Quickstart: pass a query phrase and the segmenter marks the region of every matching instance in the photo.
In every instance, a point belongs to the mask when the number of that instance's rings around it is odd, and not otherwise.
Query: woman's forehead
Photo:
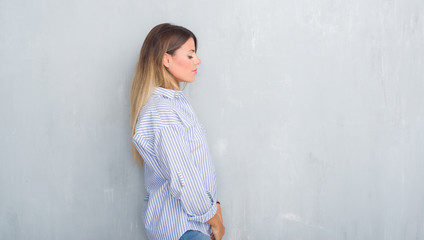
[[[189,52],[195,52],[195,46],[193,38],[189,38],[180,48],[181,50]]]

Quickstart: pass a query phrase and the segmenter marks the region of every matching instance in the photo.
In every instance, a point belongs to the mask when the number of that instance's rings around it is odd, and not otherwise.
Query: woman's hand
[[[211,237],[212,240],[221,240],[223,236],[225,233],[225,228],[223,224],[223,222],[220,204],[217,204],[217,210],[216,214],[207,222],[211,225],[212,232]]]

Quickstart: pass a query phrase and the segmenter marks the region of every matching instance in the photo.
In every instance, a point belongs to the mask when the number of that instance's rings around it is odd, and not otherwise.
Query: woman
[[[196,117],[190,104],[180,90],[180,83],[189,83],[194,81],[200,60],[196,54],[197,48],[197,41],[195,35],[186,28],[169,24],[160,24],[153,28],[147,36],[142,46],[130,93],[131,103],[131,119],[133,142],[133,153],[136,160],[144,164],[147,195],[144,200],[143,211],[143,218],[149,239],[221,239],[225,232],[222,220],[220,205],[216,198],[215,179],[215,171],[208,148],[204,132]]]

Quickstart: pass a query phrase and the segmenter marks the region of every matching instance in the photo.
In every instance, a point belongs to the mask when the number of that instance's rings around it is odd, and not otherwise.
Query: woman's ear
[[[165,53],[163,59],[163,65],[167,68],[169,68],[171,60],[171,55],[167,53]]]

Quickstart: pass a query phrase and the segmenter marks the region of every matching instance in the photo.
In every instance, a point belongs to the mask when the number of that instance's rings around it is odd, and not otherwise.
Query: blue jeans
[[[210,236],[207,235],[199,231],[192,230],[188,230],[181,236],[180,240],[211,240]]]

